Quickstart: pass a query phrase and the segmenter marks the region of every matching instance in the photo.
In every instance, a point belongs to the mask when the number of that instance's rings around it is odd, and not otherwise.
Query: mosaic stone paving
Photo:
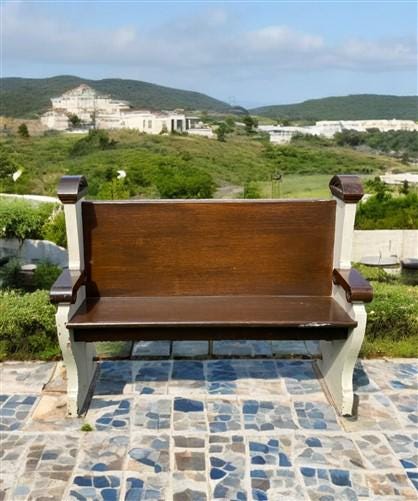
[[[358,417],[342,419],[328,402],[309,356],[315,354],[316,344],[295,343],[287,348],[264,343],[240,343],[238,353],[262,357],[249,359],[230,358],[204,360],[206,345],[201,343],[189,348],[194,359],[180,360],[176,358],[188,343],[178,344],[167,351],[166,344],[136,344],[133,360],[101,362],[99,375],[89,410],[82,419],[66,420],[63,411],[63,395],[59,393],[60,382],[53,384],[54,363],[0,363],[0,501],[119,500],[201,501],[300,500],[326,501],[353,500],[418,500],[418,360],[367,360],[357,363],[354,385],[359,398]],[[304,358],[289,360],[268,358],[273,353],[289,353],[297,348]],[[232,342],[220,342],[215,348],[229,357],[233,346]],[[141,360],[148,352],[150,359]]]

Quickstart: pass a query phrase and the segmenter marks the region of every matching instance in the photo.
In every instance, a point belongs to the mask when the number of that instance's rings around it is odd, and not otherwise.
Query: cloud
[[[322,35],[303,32],[286,25],[269,25],[256,30],[240,30],[226,10],[221,8],[210,9],[197,15],[174,19],[169,23],[146,28],[132,24],[107,29],[100,27],[87,28],[82,24],[75,24],[52,14],[45,16],[33,6],[29,9],[25,3],[10,3],[2,5],[3,17],[2,35],[3,47],[3,57],[6,63],[26,62],[42,64],[71,65],[102,65],[164,69],[169,72],[180,71],[219,73],[227,71],[233,77],[261,70],[269,74],[275,74],[282,70],[302,71],[306,70],[337,69],[372,72],[398,70],[411,70],[417,67],[417,39],[403,37],[383,40],[349,39],[337,45],[328,42]]]

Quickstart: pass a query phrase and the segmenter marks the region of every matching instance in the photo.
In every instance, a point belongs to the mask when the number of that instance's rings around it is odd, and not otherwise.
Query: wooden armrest
[[[58,303],[62,302],[69,303],[74,303],[76,299],[78,289],[85,283],[85,275],[84,271],[72,270],[65,269],[60,275],[53,285],[50,291],[50,301],[53,303]]]
[[[346,291],[346,297],[348,302],[352,302],[356,301],[363,302],[371,302],[373,298],[373,290],[369,282],[355,269],[333,269],[333,280],[334,284],[339,285]]]

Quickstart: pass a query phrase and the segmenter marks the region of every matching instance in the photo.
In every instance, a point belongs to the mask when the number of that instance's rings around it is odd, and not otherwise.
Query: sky
[[[417,1],[389,1],[232,1],[121,1],[1,0],[1,75],[37,78],[64,74],[93,79],[110,78],[129,78],[205,93],[234,105],[250,107],[297,102],[319,97],[365,93],[408,95],[417,95]]]

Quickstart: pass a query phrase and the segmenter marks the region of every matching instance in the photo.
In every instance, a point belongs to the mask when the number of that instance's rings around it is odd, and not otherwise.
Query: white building
[[[212,137],[212,130],[201,123],[197,117],[187,117],[182,110],[156,112],[147,110],[135,110],[125,101],[112,99],[110,95],[101,95],[89,86],[82,84],[76,88],[66,92],[59,97],[51,98],[52,109],[41,117],[41,123],[50,129],[65,131],[70,128],[70,115],[75,115],[80,119],[84,126],[106,129],[120,129],[124,128],[137,130],[142,133],[157,134],[165,132],[185,132]]]
[[[319,121],[310,126],[270,126],[264,125],[257,127],[261,130],[270,134],[270,139],[272,143],[281,144],[290,142],[291,138],[297,133],[321,136],[331,138],[338,132],[345,130],[354,130],[360,132],[366,132],[370,129],[377,129],[383,132],[394,130],[418,131],[418,124],[411,120],[400,120],[394,119],[392,120],[361,120],[343,121]]]

